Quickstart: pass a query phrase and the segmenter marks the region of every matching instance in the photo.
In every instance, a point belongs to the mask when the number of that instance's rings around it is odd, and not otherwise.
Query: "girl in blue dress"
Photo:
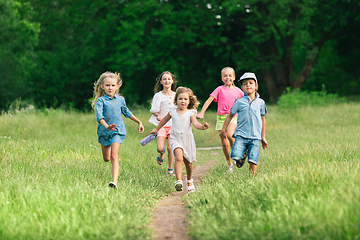
[[[126,134],[125,126],[121,114],[139,124],[138,129],[139,133],[143,133],[144,129],[142,122],[133,115],[126,105],[125,98],[119,95],[119,89],[123,83],[118,73],[106,72],[100,75],[100,78],[94,83],[94,99],[91,106],[96,110],[96,119],[99,124],[97,128],[98,141],[101,145],[102,153],[104,161],[107,162],[111,160],[112,166],[112,180],[109,184],[109,187],[113,188],[117,188],[117,184],[119,169],[118,155],[119,147],[125,138]]]

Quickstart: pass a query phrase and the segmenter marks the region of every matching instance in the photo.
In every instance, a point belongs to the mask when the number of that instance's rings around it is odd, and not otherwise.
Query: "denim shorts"
[[[232,148],[231,154],[231,158],[235,160],[239,160],[243,158],[244,155],[247,151],[248,159],[248,163],[252,163],[257,165],[260,152],[260,140],[256,139],[251,139],[243,138],[239,136],[235,136],[235,142]]]

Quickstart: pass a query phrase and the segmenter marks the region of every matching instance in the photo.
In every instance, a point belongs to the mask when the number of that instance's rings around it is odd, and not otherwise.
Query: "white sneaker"
[[[229,166],[228,164],[228,168],[227,172],[231,174],[232,172],[233,174],[233,165]]]

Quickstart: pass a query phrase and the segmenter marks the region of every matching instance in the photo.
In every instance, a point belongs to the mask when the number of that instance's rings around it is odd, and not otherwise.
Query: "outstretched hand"
[[[115,127],[117,127],[117,125],[115,124],[110,124],[112,125],[108,125],[106,129],[114,131],[116,131]]]
[[[140,121],[139,125],[138,130],[139,133],[143,133],[144,131],[144,127],[142,123]]]
[[[266,148],[268,148],[268,144],[265,138],[263,138],[261,139],[262,147],[265,151]]]
[[[203,119],[204,114],[200,113],[196,115],[196,118],[199,119]]]

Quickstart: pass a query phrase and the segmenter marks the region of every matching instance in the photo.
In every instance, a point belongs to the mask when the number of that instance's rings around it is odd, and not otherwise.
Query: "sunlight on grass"
[[[128,134],[120,149],[119,190],[113,191],[106,186],[111,179],[111,164],[102,160],[100,146],[97,142],[96,129],[97,125],[94,114],[70,113],[60,110],[39,111],[35,110],[0,116],[0,239],[151,239],[151,231],[148,227],[151,217],[151,208],[160,199],[172,192],[174,179],[168,175],[166,163],[159,167],[156,162],[156,141],[151,142],[144,147],[138,142],[149,133],[154,126],[147,122],[150,115],[146,109],[136,109],[132,112],[144,122],[145,134],[137,134],[137,124],[125,118]],[[267,137],[269,149],[261,150],[257,175],[252,180],[248,176],[248,163],[230,175],[226,173],[226,163],[221,149],[208,151],[197,150],[197,166],[215,158],[216,164],[204,178],[195,193],[182,197],[189,209],[190,236],[194,239],[357,239],[360,235],[360,193],[359,188],[360,174],[359,125],[360,105],[353,102],[323,107],[305,107],[294,110],[282,110],[275,106],[269,106],[267,120]],[[220,147],[218,132],[214,130],[216,114],[210,111],[203,119],[211,124],[208,131],[193,130],[197,147]]]
[[[352,239],[359,238],[360,212],[360,172],[359,167],[360,151],[357,143],[360,139],[358,121],[360,113],[360,105],[352,104],[341,104],[332,106],[317,108],[306,107],[292,111],[282,111],[275,107],[270,107],[267,119],[267,139],[269,143],[269,149],[261,151],[258,168],[257,176],[251,180],[248,176],[248,165],[236,170],[233,175],[219,174],[220,167],[216,167],[204,178],[203,183],[196,194],[184,197],[190,212],[189,220],[191,224],[190,236],[196,239]]]

